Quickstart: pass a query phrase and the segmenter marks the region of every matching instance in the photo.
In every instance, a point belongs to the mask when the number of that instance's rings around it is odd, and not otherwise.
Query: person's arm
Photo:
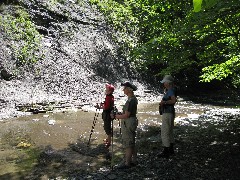
[[[175,93],[172,89],[167,92],[167,97],[163,98],[164,100],[163,99],[160,103],[160,105],[174,105],[176,102],[176,98]]]
[[[130,112],[126,111],[125,110],[124,114],[116,114],[115,117],[117,119],[126,119],[130,117]]]
[[[170,95],[170,99],[165,101],[162,101],[162,104],[167,105],[174,105],[176,102],[176,98],[173,94],[171,97]]]
[[[118,119],[125,119],[129,118],[131,113],[129,108],[130,104],[130,103],[128,100],[126,104],[125,103],[125,108],[123,109],[125,109],[123,113],[113,115],[112,113],[111,117],[113,118]]]
[[[99,103],[95,103],[97,104],[93,107],[96,107],[98,109],[103,109],[103,104],[105,104],[101,102],[99,105]]]

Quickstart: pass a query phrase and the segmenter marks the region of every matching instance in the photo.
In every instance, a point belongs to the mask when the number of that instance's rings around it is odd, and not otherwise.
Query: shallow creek
[[[73,147],[79,143],[88,142],[92,126],[94,127],[90,143],[90,147],[96,147],[103,144],[103,140],[105,136],[103,129],[103,122],[101,118],[101,112],[97,111],[93,108],[88,108],[84,109],[80,109],[58,110],[57,112],[49,113],[42,113],[0,121],[1,130],[0,131],[0,177],[19,177],[22,172],[23,174],[37,164],[36,160],[34,156],[28,166],[23,166],[22,163],[27,163],[23,160],[30,158],[27,149],[33,148],[42,148],[46,153],[57,152],[64,156],[66,160],[68,155],[72,159],[70,160],[80,165],[87,170],[96,168],[100,168],[96,164],[104,161],[104,156],[99,156],[99,162],[94,162],[93,159],[86,158],[86,152],[81,153],[82,149],[78,145],[78,150],[72,151]],[[185,123],[184,119],[196,119],[199,115],[204,113],[206,110],[220,108],[215,106],[196,104],[189,102],[180,100],[176,105],[176,123],[179,124]],[[158,103],[140,103],[138,109],[139,129],[144,131],[146,126],[161,126],[161,118],[158,112]],[[120,132],[119,121],[115,120],[114,123],[114,136],[118,136]],[[115,151],[120,147],[119,142],[115,141],[114,145]],[[94,118],[97,118],[95,126],[93,125]]]

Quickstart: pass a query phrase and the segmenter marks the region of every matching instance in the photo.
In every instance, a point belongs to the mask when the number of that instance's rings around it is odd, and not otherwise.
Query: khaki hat
[[[159,81],[162,83],[169,82],[167,83],[172,82],[174,81],[174,78],[170,75],[165,75],[165,76],[162,81]]]

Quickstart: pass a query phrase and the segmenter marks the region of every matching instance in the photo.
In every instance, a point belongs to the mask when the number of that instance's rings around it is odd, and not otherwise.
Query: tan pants
[[[174,143],[174,134],[173,136],[174,121],[175,115],[172,113],[163,113],[162,117],[162,121],[161,132],[162,143],[164,147],[170,147],[170,143]]]

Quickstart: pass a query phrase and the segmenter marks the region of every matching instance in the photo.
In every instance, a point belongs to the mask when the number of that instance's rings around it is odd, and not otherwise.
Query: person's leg
[[[123,145],[125,149],[125,166],[130,167],[134,161],[135,162],[136,162],[137,154],[135,146],[135,138],[136,134],[135,132],[136,128],[135,121],[137,121],[133,118],[130,118],[125,121],[125,123],[123,120],[122,125],[122,135]]]
[[[135,146],[133,148],[132,161],[132,163],[135,164],[137,163],[137,150]]]
[[[111,142],[111,134],[107,135],[107,140],[110,144]]]
[[[127,149],[126,147],[125,154],[125,164],[126,166],[130,166],[132,161],[133,151],[134,149],[132,147],[128,147]]]
[[[170,135],[171,121],[171,114],[169,113],[164,113],[163,116],[162,120],[161,133],[162,142],[163,146],[163,151],[157,156],[160,157],[168,158],[169,156],[170,139]]]
[[[170,143],[174,143],[174,135],[173,131],[174,127],[174,116],[172,113],[169,118],[171,119],[169,126],[170,126],[169,131],[169,137],[170,139],[169,138]]]
[[[104,128],[105,132],[107,135],[106,142],[104,143],[108,146],[110,146],[111,142],[112,129],[111,124],[111,118],[109,113],[108,115],[107,113],[106,118],[104,121]]]
[[[173,133],[174,127],[174,117],[175,117],[173,113],[171,118],[170,133],[170,147],[169,151],[170,155],[173,155],[174,153],[174,146],[173,148],[174,144],[174,131]]]
[[[137,152],[136,147],[134,143],[132,143],[131,147],[127,147],[125,150],[125,165],[129,166],[134,165],[137,163]]]
[[[170,132],[171,122],[170,113],[164,113],[163,115],[162,122],[161,131],[161,135],[163,147],[170,147]]]

